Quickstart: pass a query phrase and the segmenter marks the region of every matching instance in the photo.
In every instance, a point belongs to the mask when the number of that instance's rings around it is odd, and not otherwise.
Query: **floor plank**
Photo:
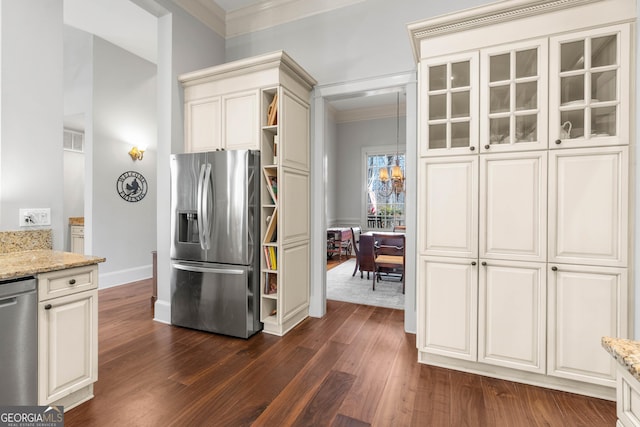
[[[99,291],[99,377],[93,399],[65,413],[65,426],[251,426],[441,426],[481,425],[538,426],[615,426],[615,403],[607,401],[418,364],[415,335],[404,333],[403,311],[329,301],[324,318],[308,318],[283,338],[260,333],[246,340],[227,337],[153,322],[150,301],[150,280]]]

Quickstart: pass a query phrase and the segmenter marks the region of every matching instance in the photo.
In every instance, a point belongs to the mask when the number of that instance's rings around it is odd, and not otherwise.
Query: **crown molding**
[[[231,11],[226,15],[226,38],[233,37],[280,25],[285,23],[363,2],[366,0],[271,0],[242,8],[237,10]]]
[[[420,41],[424,39],[496,24],[548,13],[560,10],[603,1],[602,0],[511,0],[509,1],[502,1],[432,18],[428,20],[412,23],[407,26],[411,41],[415,60],[419,63],[420,53]]]
[[[222,37],[226,39],[226,16],[225,11],[212,0],[171,0],[175,3],[184,9],[184,10],[197,19]]]

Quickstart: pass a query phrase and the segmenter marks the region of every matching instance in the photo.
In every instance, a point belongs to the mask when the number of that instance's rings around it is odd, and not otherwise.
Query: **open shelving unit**
[[[280,277],[278,269],[278,171],[278,163],[277,152],[279,135],[277,121],[278,99],[278,87],[265,89],[262,92],[262,124],[261,147],[262,169],[263,175],[261,208],[262,206],[262,248],[261,277],[261,320],[265,325],[265,330],[277,329],[279,323],[278,306],[280,283]]]

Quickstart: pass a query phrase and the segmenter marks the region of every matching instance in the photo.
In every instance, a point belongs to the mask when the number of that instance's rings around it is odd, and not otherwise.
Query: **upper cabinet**
[[[480,130],[481,152],[492,152],[547,149],[547,39],[540,39],[522,43],[498,46],[481,50],[481,68],[479,73],[481,77]]]
[[[610,27],[553,37],[550,41],[550,66],[551,83],[550,88],[550,148],[586,147],[625,144],[629,143],[629,45],[629,27],[624,25]]]
[[[421,151],[423,155],[445,155],[464,154],[477,152],[478,144],[478,52],[461,54],[429,59],[422,63],[422,81],[427,86],[423,92],[424,119],[426,129],[421,140]]]

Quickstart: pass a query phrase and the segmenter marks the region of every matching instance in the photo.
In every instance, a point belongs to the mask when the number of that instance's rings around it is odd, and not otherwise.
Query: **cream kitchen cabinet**
[[[545,370],[546,280],[545,272],[546,250],[546,213],[547,159],[546,152],[535,151],[474,156],[432,157],[421,160],[420,186],[424,189],[421,208],[425,214],[424,228],[419,235],[422,239],[419,282],[419,313],[425,313],[417,320],[426,327],[419,334],[419,346],[425,353],[537,372]]]
[[[478,276],[477,261],[463,258],[431,257],[426,256],[420,258],[420,264],[417,289],[418,321],[422,327],[418,330],[417,343],[421,359],[426,354],[432,354],[472,361],[477,360],[477,338]]]
[[[547,152],[533,151],[529,152],[480,155],[479,204],[479,256],[483,258],[542,262],[546,261],[547,237]]]
[[[628,204],[629,186],[628,168],[629,162],[627,146],[583,149],[555,150],[549,152],[550,171],[549,178],[549,220],[549,262],[575,264],[624,267],[628,265]]]
[[[219,84],[213,85],[211,81],[199,83],[200,74],[181,76],[181,80],[185,86],[185,152],[199,152],[225,149],[229,150],[236,149],[260,149],[260,122],[258,118],[260,105],[258,89],[238,90],[230,92],[228,87]],[[215,83],[223,83],[224,78],[220,77],[222,81],[215,81]]]
[[[191,152],[211,151],[223,148],[221,128],[221,101],[220,97],[199,99],[185,102],[185,152]]]
[[[38,274],[38,341],[38,405],[58,404],[68,409],[93,397],[93,384],[98,378],[98,266],[93,265]]]
[[[422,190],[419,199],[419,210],[424,216],[419,228],[418,243],[421,256],[437,256],[460,257],[476,259],[478,255],[478,156],[454,156],[452,157],[432,157],[421,159],[420,164],[419,188]]]
[[[558,59],[550,62],[550,127],[549,140],[551,149],[629,144],[630,72],[630,30],[628,25],[617,25],[608,27],[555,36],[550,38],[550,57]]]
[[[71,252],[80,254],[84,254],[84,225],[71,225],[70,228],[71,246]]]
[[[481,260],[479,268],[478,327],[478,362],[538,373],[546,373],[546,263],[493,260]]]
[[[472,52],[427,59],[422,63],[421,79],[426,87],[423,104],[425,129],[420,138],[420,151],[423,155],[436,156],[467,154],[477,153],[479,144],[478,137],[478,95],[479,91],[478,80],[478,52]]]
[[[596,349],[602,335],[626,338],[632,318],[626,278],[632,247],[629,243],[629,218],[634,216],[629,184],[630,136],[635,135],[630,106],[634,105],[631,40],[637,5],[630,0],[539,2],[522,0],[492,4],[408,25],[419,66],[417,229],[418,352],[421,362],[613,399],[612,367]],[[569,280],[568,272],[583,272],[578,281]],[[504,34],[512,35],[505,44]]]
[[[260,121],[258,116],[259,106],[259,90],[249,90],[222,96],[222,129],[223,135],[222,144],[222,148],[229,150],[246,149],[260,150]]]
[[[616,375],[616,361],[601,349],[601,337],[627,337],[628,333],[627,321],[628,311],[627,295],[628,291],[627,269],[607,267],[566,265],[551,263],[548,272],[549,290],[548,294],[549,316],[548,341],[549,345],[547,358],[549,375],[607,386],[615,387]]]

